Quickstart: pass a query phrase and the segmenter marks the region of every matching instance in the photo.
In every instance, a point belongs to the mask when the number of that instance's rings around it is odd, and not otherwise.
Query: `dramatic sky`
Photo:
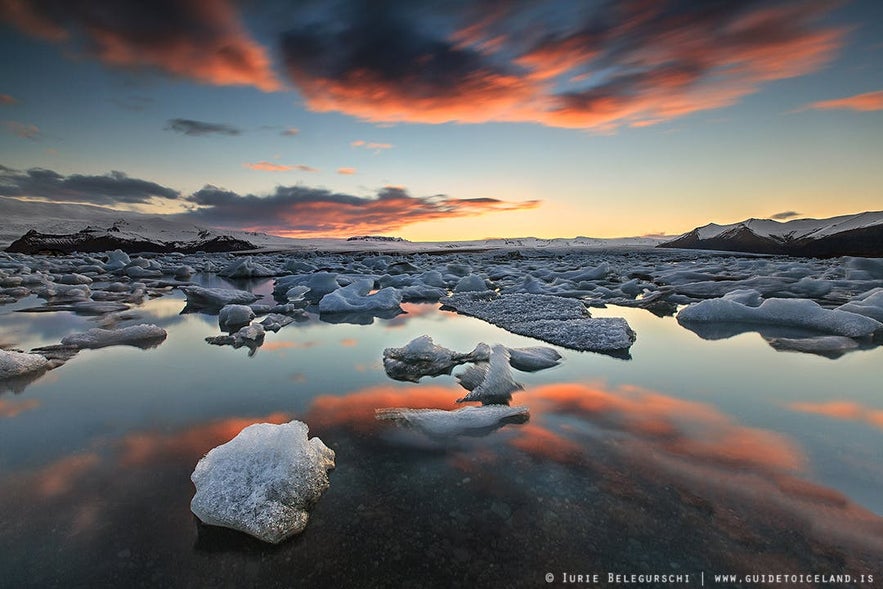
[[[604,237],[683,232],[706,222],[732,222],[751,217],[823,217],[883,208],[883,3],[878,0],[829,1],[673,0],[566,1],[490,0],[0,0],[0,197],[80,203],[169,214],[201,224],[302,236],[382,233],[416,240],[467,239],[499,236]]]

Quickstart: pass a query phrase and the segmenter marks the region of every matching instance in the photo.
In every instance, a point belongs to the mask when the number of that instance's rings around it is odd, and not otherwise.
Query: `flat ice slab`
[[[205,524],[230,528],[244,532],[266,542],[276,544],[302,531],[308,523],[309,511],[330,485],[327,472],[335,467],[335,454],[318,437],[308,438],[308,426],[295,420],[281,425],[262,423],[246,427],[230,441],[209,451],[197,464],[191,478],[197,489],[191,503],[191,511]]]
[[[68,346],[75,346],[82,349],[94,349],[117,345],[127,345],[144,348],[155,347],[165,340],[167,333],[164,329],[152,324],[141,324],[118,329],[104,329],[96,328],[80,333],[72,334],[63,338],[61,344]]]
[[[231,289],[211,288],[207,288],[196,286],[181,287],[187,298],[188,305],[199,308],[219,309],[230,304],[248,304],[253,302],[259,298],[258,296],[246,291]]]
[[[542,340],[560,346],[578,350],[605,352],[619,352],[627,350],[635,341],[637,335],[623,318],[591,318],[586,308],[580,301],[552,296],[523,293],[491,296],[486,293],[459,293],[441,300],[445,305],[454,309],[459,313],[476,317],[514,333]]]
[[[434,409],[411,409],[389,408],[376,410],[375,417],[379,420],[391,420],[405,426],[413,428],[431,437],[442,438],[461,436],[482,436],[502,427],[508,423],[523,423],[529,420],[529,411],[527,407],[512,407],[505,405],[490,405],[486,406],[471,406],[449,411]]]

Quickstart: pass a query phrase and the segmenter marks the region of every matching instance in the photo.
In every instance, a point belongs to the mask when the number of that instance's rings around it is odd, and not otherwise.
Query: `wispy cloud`
[[[358,172],[356,168],[348,167],[342,167],[337,169],[337,173],[341,175],[354,175]]]
[[[182,134],[190,136],[223,135],[228,136],[241,135],[241,130],[228,124],[206,122],[180,118],[178,119],[172,119],[167,122],[166,130],[170,130]]]
[[[320,171],[316,168],[302,164],[287,165],[285,164],[278,164],[266,161],[260,161],[253,163],[248,163],[244,164],[247,168],[258,171],[280,172],[284,172],[296,170],[306,172],[316,172]]]
[[[815,102],[805,106],[800,110],[836,110],[834,109],[861,111],[866,112],[883,110],[883,90],[841,98]]]
[[[362,140],[355,140],[350,143],[351,147],[357,148],[361,148],[374,151],[375,153],[379,153],[384,150],[392,149],[394,147],[391,143],[375,142],[369,142]]]
[[[310,24],[292,28],[283,35],[281,45],[286,71],[311,110],[343,112],[372,122],[477,123],[490,121],[533,122],[550,126],[602,130],[653,124],[700,111],[730,106],[772,81],[812,73],[831,61],[843,43],[846,29],[822,23],[832,4],[813,0],[784,0],[768,3],[746,2],[650,2],[634,0],[583,5],[516,3],[473,3],[466,9],[459,5],[416,0],[405,9],[376,10],[358,0],[342,0],[343,7],[314,12]]]
[[[474,198],[460,199],[442,195],[415,197],[398,187],[387,187],[378,191],[374,197],[367,198],[299,185],[293,186],[277,186],[274,192],[266,196],[244,195],[208,185],[188,198],[198,209],[178,215],[190,221],[221,227],[266,231],[284,235],[345,235],[391,231],[410,224],[438,219],[480,215],[486,213],[530,209],[539,206],[540,201],[509,202],[491,198]]]
[[[802,214],[795,211],[784,211],[771,215],[771,218],[777,220],[783,220],[793,218]]]
[[[2,121],[2,125],[11,133],[16,136],[25,139],[34,140],[38,140],[42,138],[42,132],[36,125],[32,124],[23,123],[16,121],[9,120],[5,121]]]
[[[0,165],[0,195],[15,197],[34,197],[49,201],[82,203],[100,205],[109,205],[146,203],[155,198],[172,200],[180,198],[180,192],[153,182],[130,177],[120,171],[112,171],[104,175],[90,175],[74,174],[66,176],[49,169],[37,168],[21,171]]]
[[[108,65],[133,69],[151,69],[213,85],[248,85],[267,91],[279,90],[281,85],[271,68],[270,59],[265,49],[249,36],[231,0],[181,0],[173,2],[144,2],[140,0],[81,0],[74,2],[58,2],[53,0],[9,1],[0,2],[0,19],[7,21],[30,35],[74,49],[76,54],[90,56]]]
[[[300,133],[299,129],[291,127],[292,128],[287,128],[281,131],[280,130],[280,135],[284,136],[288,136],[290,137],[298,135]]]

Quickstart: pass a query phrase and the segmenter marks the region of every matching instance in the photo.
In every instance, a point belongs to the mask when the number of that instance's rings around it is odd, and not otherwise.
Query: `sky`
[[[631,0],[609,1],[445,0],[0,0],[0,197],[86,204],[163,214],[202,225],[302,237],[383,234],[419,241],[525,236],[541,237],[675,235],[709,222],[728,223],[750,218],[821,218],[883,208],[883,3],[876,0],[830,1]]]

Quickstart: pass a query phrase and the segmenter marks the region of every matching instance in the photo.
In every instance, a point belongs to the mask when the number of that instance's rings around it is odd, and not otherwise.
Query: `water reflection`
[[[789,409],[798,412],[819,415],[838,420],[859,422],[883,429],[883,410],[875,409],[853,401],[832,401],[828,402],[794,402],[787,405]]]

